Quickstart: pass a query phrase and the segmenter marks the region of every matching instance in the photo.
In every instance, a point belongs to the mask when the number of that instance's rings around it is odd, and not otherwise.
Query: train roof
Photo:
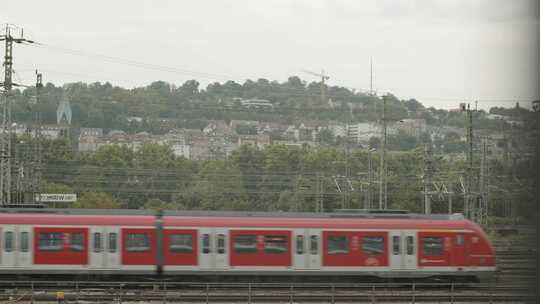
[[[268,212],[246,211],[219,211],[197,210],[165,210],[161,212],[162,215],[171,216],[193,216],[216,217],[268,217],[291,218],[390,218],[413,219],[448,220],[464,219],[462,215],[458,213],[449,215],[445,214],[423,214],[411,213],[405,210],[383,209],[385,210],[371,209],[338,209],[331,212],[324,212],[320,213],[308,212]],[[144,209],[93,209],[71,208],[0,208],[0,214],[51,214],[74,215],[125,215],[154,216],[158,213],[154,210]]]
[[[322,228],[345,229],[440,229],[468,229],[477,230],[476,225],[466,220],[460,215],[432,215],[414,214],[403,212],[383,212],[343,210],[339,212],[326,213],[276,212],[272,213],[264,212],[243,212],[221,211],[217,212],[201,211],[164,211],[163,216],[163,224],[167,227],[208,227],[269,228]],[[102,225],[155,227],[156,217],[151,211],[145,210],[50,209],[0,209],[0,224],[57,225]]]

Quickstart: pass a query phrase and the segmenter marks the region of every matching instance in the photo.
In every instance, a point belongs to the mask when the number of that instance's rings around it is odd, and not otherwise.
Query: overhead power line
[[[161,65],[119,57],[66,48],[42,43],[32,43],[38,47],[42,47],[72,55],[98,59],[108,62],[130,66],[138,68],[147,69],[187,76],[214,81],[233,81],[237,79],[247,80],[256,78],[261,80],[261,77],[251,77],[244,75],[231,75],[216,73],[196,71],[178,67]],[[488,98],[466,97],[452,97],[416,96],[412,98],[423,100],[454,101],[462,101],[469,102],[476,101],[484,103],[492,102],[493,103],[514,103],[518,102],[523,103],[531,102],[540,98],[507,97],[503,98]],[[257,85],[284,90],[295,91],[299,93],[305,93],[305,91],[292,88],[287,88],[280,85],[269,83],[267,84],[257,83]],[[343,85],[338,87],[354,90],[370,96],[373,92],[373,88],[361,88],[353,86],[347,86]],[[391,93],[391,90],[387,89],[386,90],[378,89],[381,91]],[[130,80],[120,80],[129,83],[134,83]],[[336,97],[334,96],[328,95],[328,97]]]

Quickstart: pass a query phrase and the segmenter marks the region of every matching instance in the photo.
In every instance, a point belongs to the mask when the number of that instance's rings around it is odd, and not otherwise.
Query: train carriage
[[[383,278],[463,277],[486,278],[495,272],[495,258],[493,249],[486,235],[479,226],[458,216],[430,216],[402,213],[327,213],[323,214],[287,213],[276,214],[260,213],[195,212],[167,213],[162,216],[135,214],[107,214],[92,210],[40,210],[35,212],[18,212],[0,213],[0,272],[6,274],[32,274],[169,275],[173,276],[204,275],[243,276],[247,275],[270,276],[371,276]]]

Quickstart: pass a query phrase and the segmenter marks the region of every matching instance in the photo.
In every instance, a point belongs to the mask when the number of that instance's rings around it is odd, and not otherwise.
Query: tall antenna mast
[[[373,66],[372,57],[370,57],[370,95],[373,95]]]

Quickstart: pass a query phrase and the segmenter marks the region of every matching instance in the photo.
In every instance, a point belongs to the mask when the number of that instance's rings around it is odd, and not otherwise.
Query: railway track
[[[496,280],[499,283],[514,282],[522,282],[522,284],[533,282],[537,279],[540,269],[538,268],[539,264],[539,255],[535,248],[526,247],[523,245],[515,245],[513,246],[501,248],[502,247],[496,248],[497,267]]]
[[[289,303],[304,302],[308,303],[367,302],[446,302],[450,303],[459,302],[476,303],[485,302],[500,302],[525,303],[535,301],[540,295],[535,285],[525,283],[533,281],[538,270],[536,266],[537,252],[529,248],[513,246],[497,249],[498,271],[495,282],[487,284],[463,283],[365,283],[359,284],[343,283],[213,283],[160,281],[128,282],[57,281],[0,281],[0,302],[12,304],[19,303],[52,302],[57,300],[57,292],[63,292],[67,303],[82,303],[86,302],[99,303],[144,302],[156,301],[173,303]]]
[[[426,284],[388,284],[384,283],[364,284],[330,284],[324,283],[302,284],[259,283],[255,284],[235,283],[215,283],[135,282],[67,282],[63,281],[37,282],[9,282],[5,281],[0,283],[5,293],[0,293],[0,301],[37,302],[48,302],[57,300],[57,291],[62,291],[67,302],[79,302],[83,301],[116,303],[125,302],[153,301],[187,303],[186,302],[220,303],[241,302],[246,303],[259,302],[300,302],[323,303],[348,302],[379,302],[383,301],[400,302],[431,302],[435,301],[462,302],[526,302],[534,299],[533,290],[521,285],[465,284],[438,283]]]

